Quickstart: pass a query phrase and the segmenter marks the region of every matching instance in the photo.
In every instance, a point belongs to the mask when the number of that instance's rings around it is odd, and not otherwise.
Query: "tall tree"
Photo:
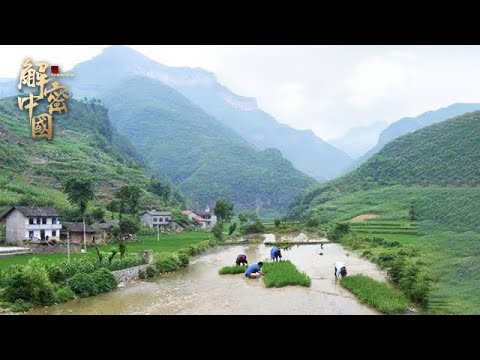
[[[214,212],[217,217],[218,217],[220,221],[224,221],[228,222],[233,216],[233,212],[234,204],[230,199],[226,198],[222,198],[218,199],[214,208]]]
[[[77,206],[81,215],[83,219],[84,234],[83,236],[84,246],[85,251],[86,249],[85,222],[85,216],[88,204],[88,202],[94,199],[95,195],[95,187],[92,179],[85,177],[79,177],[77,176],[68,178],[63,185],[64,191],[67,195],[69,201],[73,204]]]
[[[128,206],[131,213],[134,214],[137,212],[139,203],[142,195],[142,190],[138,186],[134,185],[130,186],[131,185],[127,185],[122,187],[117,191],[115,195],[119,202],[119,216],[120,222],[122,219],[122,215],[125,211],[126,207]]]

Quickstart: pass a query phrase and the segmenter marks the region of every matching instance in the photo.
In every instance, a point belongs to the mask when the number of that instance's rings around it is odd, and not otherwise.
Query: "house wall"
[[[153,220],[151,215],[147,213],[146,213],[141,216],[141,222],[143,225],[153,227]]]
[[[6,229],[7,227],[6,236],[6,242],[9,243],[17,244],[29,237],[25,237],[25,231],[27,227],[28,222],[28,218],[24,216],[21,212],[16,209],[10,213],[6,218]]]
[[[83,244],[83,233],[70,232],[70,242],[73,243]],[[87,244],[89,244],[93,242],[93,237],[96,234],[88,233],[86,235],[86,240]],[[98,239],[98,236],[95,238]]]

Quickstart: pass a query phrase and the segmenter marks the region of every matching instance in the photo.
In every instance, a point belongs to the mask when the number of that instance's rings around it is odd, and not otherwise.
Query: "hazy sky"
[[[380,121],[392,122],[406,116],[415,116],[426,111],[450,105],[455,102],[480,102],[480,46],[235,46],[133,45],[132,48],[165,65],[199,67],[214,72],[220,82],[239,95],[256,98],[261,109],[271,114],[279,121],[299,129],[311,129],[323,139],[339,137],[351,127],[367,125]],[[0,77],[17,77],[24,57],[30,56],[35,60],[45,60],[67,71],[77,63],[91,58],[99,53],[105,46],[50,46],[10,46],[0,45]]]

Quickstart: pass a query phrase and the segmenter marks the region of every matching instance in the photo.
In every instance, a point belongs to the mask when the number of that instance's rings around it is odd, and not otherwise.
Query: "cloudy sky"
[[[233,46],[168,45],[162,46],[131,45],[134,49],[165,65],[199,67],[214,72],[220,82],[239,95],[256,98],[261,109],[276,117],[278,121],[299,129],[311,129],[324,140],[339,137],[351,127],[368,125],[379,121],[392,122],[406,116],[415,116],[426,111],[450,105],[455,102],[480,102],[480,46]],[[105,46],[96,45],[88,46],[8,46],[0,45],[0,77],[7,78],[17,77],[23,59],[28,56],[35,60],[43,60],[60,65],[62,69],[69,69],[79,62],[87,60],[98,54]]]

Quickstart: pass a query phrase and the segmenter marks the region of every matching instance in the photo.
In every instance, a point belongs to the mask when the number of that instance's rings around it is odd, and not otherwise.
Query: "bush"
[[[138,272],[138,277],[141,279],[145,279],[147,278],[146,271],[142,269],[141,268]]]
[[[65,287],[59,287],[55,292],[57,302],[61,303],[69,301],[74,299],[75,297],[75,293],[67,286],[63,286]]]
[[[274,222],[274,226],[277,228],[279,228],[281,224],[281,220],[279,219],[275,219]]]
[[[8,276],[5,280],[6,285],[1,297],[7,301],[13,303],[18,300],[22,300],[37,305],[52,305],[56,300],[53,286],[49,278],[48,273],[44,266],[39,259],[34,258],[28,261],[27,265],[16,267]]]
[[[120,257],[122,260],[126,252],[126,246],[124,242],[120,242],[118,245],[119,249]]]
[[[311,228],[318,227],[320,225],[320,221],[317,219],[313,218],[309,218],[306,222],[306,226],[309,227],[313,227]]]
[[[96,286],[96,292],[99,293],[107,292],[117,288],[117,282],[115,277],[110,271],[105,268],[101,268],[97,270],[91,275]]]
[[[258,220],[257,220],[253,223],[249,223],[245,225],[242,226],[240,232],[245,235],[247,234],[258,233],[263,233],[265,230],[265,228],[263,224]]]
[[[228,235],[230,236],[235,232],[237,225],[237,224],[238,223],[234,222],[229,226],[229,230]]]
[[[223,239],[223,223],[220,221],[219,221],[212,227],[211,232],[218,241],[222,241]]]
[[[97,289],[95,281],[91,275],[86,273],[77,273],[71,278],[67,281],[68,285],[73,291],[76,294],[81,297],[86,297],[94,295],[97,293]]]
[[[10,306],[9,307],[12,312],[25,312],[31,309],[33,306],[31,303],[27,302],[22,299],[17,299],[14,303],[10,304]]]
[[[158,273],[157,269],[153,265],[149,265],[145,270],[146,276],[149,278],[154,277],[159,274]]]
[[[189,265],[189,257],[187,253],[183,251],[180,251],[178,254],[178,258],[180,262],[180,266],[183,267],[185,267]]]
[[[157,262],[156,260],[155,266],[158,272],[160,273],[171,272],[176,270],[180,268],[181,267],[181,263],[179,259],[175,254],[167,253],[160,253],[157,257]]]

